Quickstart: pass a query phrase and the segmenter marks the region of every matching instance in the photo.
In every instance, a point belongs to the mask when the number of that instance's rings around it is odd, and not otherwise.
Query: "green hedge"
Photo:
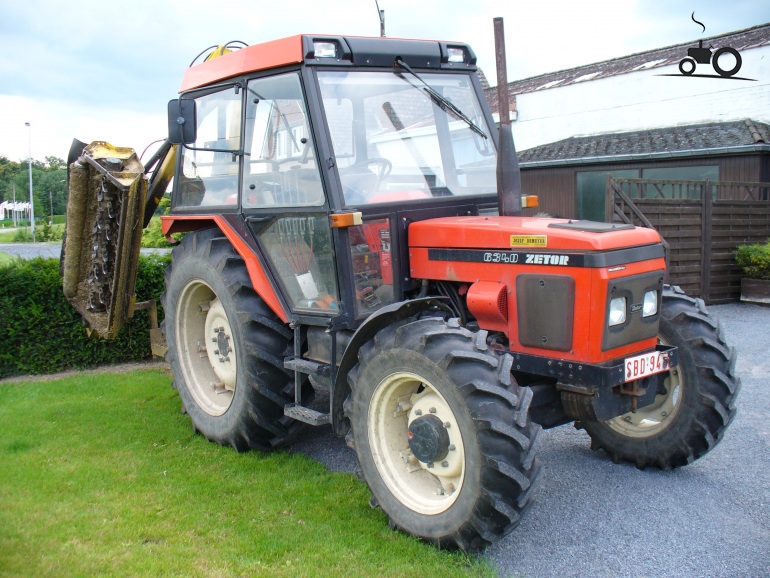
[[[736,256],[737,262],[743,267],[746,278],[770,280],[770,240],[764,244],[745,245],[737,247]]]
[[[0,268],[0,337],[4,346],[0,350],[0,378],[18,375],[50,373],[72,368],[82,369],[99,365],[150,359],[149,327],[148,312],[139,310],[113,341],[89,338],[78,313],[64,298],[58,260],[37,258],[30,260],[18,260]],[[170,255],[141,256],[137,276],[137,301],[158,299],[160,321],[164,317],[159,301],[164,285],[164,270],[170,261]]]

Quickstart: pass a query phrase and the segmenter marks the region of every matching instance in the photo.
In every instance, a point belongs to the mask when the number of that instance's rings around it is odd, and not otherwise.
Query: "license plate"
[[[670,367],[668,352],[655,351],[653,352],[628,358],[625,361],[625,381],[630,381],[639,379],[662,372],[668,371]]]

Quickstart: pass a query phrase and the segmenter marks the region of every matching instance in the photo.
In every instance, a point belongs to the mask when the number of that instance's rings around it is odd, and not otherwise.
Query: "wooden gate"
[[[608,176],[607,185],[607,213],[613,221],[630,223],[656,229],[665,240],[669,267],[668,282],[679,286],[690,295],[699,296],[707,303],[724,303],[739,300],[741,269],[734,259],[737,245],[764,242],[770,238],[770,183],[656,180],[642,179],[614,179]]]

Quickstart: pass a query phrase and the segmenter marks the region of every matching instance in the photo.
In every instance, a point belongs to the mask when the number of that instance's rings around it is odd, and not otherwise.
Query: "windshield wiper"
[[[395,62],[397,66],[401,67],[407,71],[424,85],[422,88],[436,105],[440,107],[444,112],[450,111],[456,116],[467,124],[471,130],[485,139],[488,138],[484,131],[480,128],[466,115],[455,105],[449,100],[434,89],[421,77],[407,65],[404,61],[399,58]]]

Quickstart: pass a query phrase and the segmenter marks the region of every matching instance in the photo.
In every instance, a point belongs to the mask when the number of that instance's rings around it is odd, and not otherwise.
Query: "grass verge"
[[[0,252],[0,267],[11,263],[16,259],[13,256],[5,252]]]
[[[157,369],[125,373],[80,375],[47,382],[4,382],[0,388],[0,576],[138,575],[203,576],[494,576],[493,570],[482,558],[441,551],[388,528],[384,514],[367,506],[369,496],[364,484],[351,475],[331,473],[309,457],[282,452],[241,454],[218,446],[193,433],[167,375]]]

